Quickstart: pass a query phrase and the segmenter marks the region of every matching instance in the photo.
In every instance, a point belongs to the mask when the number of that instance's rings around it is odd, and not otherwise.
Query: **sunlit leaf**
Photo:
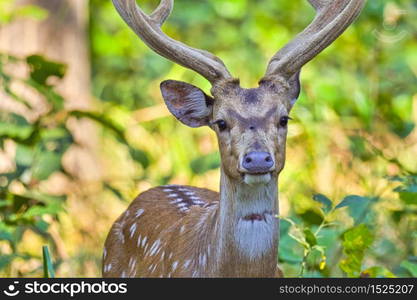
[[[350,277],[359,277],[361,270],[362,266],[362,262],[364,258],[365,252],[372,244],[374,239],[374,235],[366,225],[362,224],[357,226],[350,229],[344,233],[342,237],[342,241],[343,251],[346,257],[340,261],[339,265],[342,270]]]

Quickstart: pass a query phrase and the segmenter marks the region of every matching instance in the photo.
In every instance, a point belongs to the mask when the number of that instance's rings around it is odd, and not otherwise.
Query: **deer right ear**
[[[206,94],[200,89],[190,84],[184,82],[171,80],[168,80],[161,83],[161,91],[165,102],[170,112],[180,121],[186,125],[194,128],[204,126],[209,124],[214,99]]]

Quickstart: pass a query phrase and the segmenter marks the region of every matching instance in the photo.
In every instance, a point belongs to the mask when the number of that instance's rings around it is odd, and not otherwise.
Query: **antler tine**
[[[219,58],[208,52],[190,47],[165,35],[160,28],[165,21],[169,16],[173,8],[174,0],[162,0],[154,12],[149,16],[144,13],[138,6],[135,0],[112,0],[118,12],[125,21],[142,40],[153,50],[162,56],[179,64],[185,67],[193,70],[200,74],[213,84],[221,80],[233,78],[222,61]]]
[[[161,27],[162,25],[170,15],[172,12],[174,4],[174,0],[162,0],[156,10],[149,16]]]
[[[283,48],[274,55],[269,63],[265,77],[281,76],[287,79],[298,73],[303,66],[331,44],[335,40],[352,24],[363,8],[365,0],[308,0],[316,11],[316,16],[310,25]]]

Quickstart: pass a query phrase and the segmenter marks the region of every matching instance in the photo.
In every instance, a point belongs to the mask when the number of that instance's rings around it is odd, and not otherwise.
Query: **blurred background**
[[[116,12],[110,0],[0,0],[0,277],[42,277],[42,245],[49,246],[57,277],[101,277],[101,257],[104,240],[113,222],[138,194],[154,186],[170,183],[194,185],[218,190],[220,161],[215,136],[208,128],[191,129],[182,125],[171,116],[163,104],[159,89],[160,82],[167,79],[182,80],[198,86],[208,93],[211,86],[205,79],[152,53],[126,26]],[[413,0],[371,0],[355,25],[302,71],[302,94],[293,111],[289,131],[286,167],[280,176],[281,238],[278,258],[286,276],[323,277],[339,276],[356,277],[417,277],[417,86],[417,2]],[[240,78],[244,87],[255,87],[272,55],[311,21],[315,13],[305,0],[284,1],[270,0],[176,0],[174,12],[163,29],[167,34],[192,46],[208,50],[222,58],[233,74]],[[148,13],[157,6],[158,0],[141,0],[141,5]]]

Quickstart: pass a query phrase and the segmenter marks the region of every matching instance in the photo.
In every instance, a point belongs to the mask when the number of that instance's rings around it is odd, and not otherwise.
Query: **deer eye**
[[[292,119],[288,116],[284,116],[280,118],[279,125],[281,127],[285,127],[283,128],[287,127],[289,120],[290,120]]]
[[[220,131],[223,131],[227,129],[228,128],[227,123],[223,120],[219,120],[215,122],[217,125]]]

